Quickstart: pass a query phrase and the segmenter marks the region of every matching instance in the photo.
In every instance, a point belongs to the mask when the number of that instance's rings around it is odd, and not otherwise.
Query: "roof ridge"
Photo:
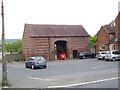
[[[58,37],[67,36],[88,36],[86,37],[90,36],[87,32],[82,25],[52,25],[38,24],[26,24],[26,25],[25,29],[28,30],[29,30],[30,34],[30,36],[37,37],[43,37],[43,36],[45,37],[52,36],[56,37],[60,36]]]

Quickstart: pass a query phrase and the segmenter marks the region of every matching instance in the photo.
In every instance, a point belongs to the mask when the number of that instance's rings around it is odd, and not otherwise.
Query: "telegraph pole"
[[[2,23],[2,87],[4,87],[8,85],[7,78],[7,64],[5,50],[5,36],[4,23],[4,9],[3,0],[1,0],[1,9]]]

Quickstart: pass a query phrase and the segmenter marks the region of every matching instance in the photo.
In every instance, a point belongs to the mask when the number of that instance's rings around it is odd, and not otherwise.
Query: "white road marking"
[[[93,81],[81,83],[69,85],[57,86],[48,86],[48,88],[64,88],[67,87],[65,88],[70,87],[77,86],[90,84],[101,82],[112,80],[116,80],[116,79],[120,78],[120,77],[116,77],[114,78],[103,79],[101,80]]]
[[[28,76],[26,77],[32,79],[36,80],[47,81],[51,81],[51,79],[47,79],[37,78]]]

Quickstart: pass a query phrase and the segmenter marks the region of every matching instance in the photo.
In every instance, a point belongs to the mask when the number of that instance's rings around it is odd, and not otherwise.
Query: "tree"
[[[12,53],[22,53],[23,52],[22,41],[23,40],[18,40],[15,42],[7,43],[6,46],[6,51]]]
[[[97,40],[97,35],[93,36],[94,37],[90,36],[90,47],[94,47]]]

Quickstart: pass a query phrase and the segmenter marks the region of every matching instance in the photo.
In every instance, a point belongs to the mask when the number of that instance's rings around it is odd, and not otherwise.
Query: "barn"
[[[48,60],[55,60],[59,59],[58,57],[60,53],[65,53],[68,59],[72,59],[77,57],[77,53],[79,52],[86,51],[90,51],[90,43],[89,38],[90,36],[86,31],[82,25],[57,25],[35,24],[25,24],[24,28],[23,37],[23,53],[26,59],[27,58],[31,56],[37,56],[41,55],[45,57]]]

